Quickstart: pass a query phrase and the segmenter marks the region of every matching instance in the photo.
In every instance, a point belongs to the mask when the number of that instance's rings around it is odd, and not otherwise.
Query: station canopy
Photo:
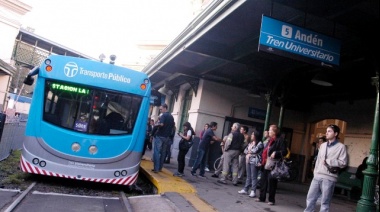
[[[283,104],[285,108],[303,111],[309,110],[312,105],[326,102],[334,104],[338,101],[347,101],[353,104],[358,100],[376,98],[376,87],[372,85],[372,80],[379,68],[379,52],[378,48],[379,30],[379,0],[354,0],[336,1],[306,0],[302,1],[294,0],[248,0],[246,1],[214,1],[191,22],[185,30],[171,43],[149,64],[142,70],[149,75],[155,89],[157,90],[165,84],[174,89],[183,84],[201,78],[260,93],[262,97],[269,92],[277,105]],[[262,25],[264,16],[270,21],[279,22],[284,32],[290,27],[294,32],[298,29],[305,34],[307,43],[300,44],[298,52],[289,52],[279,49],[282,43],[273,41],[270,46],[265,46],[260,37],[269,35],[275,38],[287,37],[281,31],[276,35],[276,25]],[[328,57],[308,58],[300,48],[310,48],[311,50],[324,52]],[[325,77],[332,84],[318,85],[311,81],[317,77]],[[323,45],[315,45],[318,38],[323,38]],[[330,54],[334,56],[335,61],[327,61]],[[262,31],[268,26],[274,33]],[[297,43],[290,36],[285,41]],[[331,49],[325,49],[326,45],[330,45]]]

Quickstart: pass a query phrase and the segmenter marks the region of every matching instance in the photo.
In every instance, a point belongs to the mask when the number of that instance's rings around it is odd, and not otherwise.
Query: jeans
[[[206,158],[204,157],[206,152],[204,149],[202,149],[198,148],[197,152],[197,156],[195,161],[193,165],[193,167],[191,173],[196,173],[197,169],[200,168],[200,174],[202,177],[205,173],[205,166]]]
[[[167,146],[170,138],[168,137],[160,137],[156,136],[155,138],[154,136],[154,150],[153,157],[154,167],[154,171],[161,171],[163,166],[166,154]]]
[[[335,186],[335,182],[332,181],[327,179],[320,178],[316,178],[314,177],[310,185],[306,200],[306,208],[303,212],[314,212],[315,210],[316,203],[319,197],[321,196],[321,203],[320,212],[328,212],[331,201],[334,191]]]
[[[258,167],[254,164],[246,163],[246,171],[247,175],[246,182],[244,188],[245,191],[249,191],[248,190],[250,186],[252,188],[250,189],[256,193],[256,189],[258,184],[258,174],[260,167]]]
[[[173,141],[171,138],[168,142],[166,150],[165,158],[165,162],[166,161],[170,162],[171,154],[171,149],[173,142]]]

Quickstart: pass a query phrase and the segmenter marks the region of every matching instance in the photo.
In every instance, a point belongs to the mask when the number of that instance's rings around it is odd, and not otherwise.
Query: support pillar
[[[267,101],[267,108],[265,121],[264,126],[264,131],[268,129],[269,125],[269,120],[271,115],[272,99],[271,94],[269,91],[266,95],[265,93],[265,98]]]
[[[376,182],[378,175],[378,150],[379,114],[379,77],[377,71],[377,76],[371,79],[373,83],[376,87],[377,91],[377,96],[375,113],[373,129],[372,140],[370,149],[370,153],[367,160],[367,168],[363,172],[364,176],[364,180],[363,185],[362,194],[359,201],[358,200],[356,211],[359,212],[376,212],[376,206],[374,202],[375,191],[376,187]]]
[[[278,127],[281,131],[282,128],[284,114],[284,107],[282,103],[281,105],[280,112],[279,116]]]

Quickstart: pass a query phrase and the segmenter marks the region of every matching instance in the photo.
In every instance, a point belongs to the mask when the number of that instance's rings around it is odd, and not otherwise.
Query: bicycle
[[[218,157],[214,162],[214,170],[217,170],[218,167],[222,156]]]

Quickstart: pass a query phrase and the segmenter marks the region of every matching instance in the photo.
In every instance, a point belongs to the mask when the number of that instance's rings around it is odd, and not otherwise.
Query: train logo
[[[64,72],[67,77],[71,78],[76,76],[78,72],[79,68],[78,70],[78,65],[74,62],[71,62],[67,63],[64,67]]]

